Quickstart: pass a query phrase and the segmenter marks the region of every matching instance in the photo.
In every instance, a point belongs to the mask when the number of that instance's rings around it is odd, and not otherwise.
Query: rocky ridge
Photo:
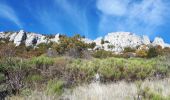
[[[128,47],[135,48],[138,46],[145,45],[151,46],[155,46],[159,45],[163,48],[168,47],[170,47],[170,45],[164,42],[164,40],[160,37],[155,37],[154,41],[152,43],[148,36],[144,35],[142,36],[136,35],[132,33],[128,32],[112,32],[114,33],[109,33],[105,36],[102,38],[103,37],[98,38],[92,42],[94,42],[98,45],[95,47],[102,48],[105,50],[109,51],[120,52],[124,50],[124,48]],[[104,41],[104,44],[101,44],[101,39],[105,40]]]
[[[95,50],[96,49],[103,49],[108,51],[119,52],[123,51],[125,47],[127,47],[136,48],[137,46],[144,45],[150,45],[154,46],[159,45],[163,47],[163,48],[168,47],[170,47],[170,45],[166,43],[165,43],[163,39],[159,37],[156,37],[153,42],[151,42],[148,36],[139,36],[129,32],[112,32],[114,33],[109,33],[105,36],[104,37],[100,37],[94,40],[91,40],[87,38],[81,39],[86,43],[90,43],[95,42],[96,44]],[[17,46],[22,45],[20,44],[25,44],[25,46],[35,46],[42,43],[56,42],[57,43],[59,42],[59,38],[60,34],[56,34],[55,37],[53,37],[51,38],[44,35],[35,33],[27,32],[21,30],[18,32],[0,32],[0,39],[9,39],[9,41],[11,41]],[[101,40],[105,41],[101,44]]]
[[[26,45],[24,46],[29,46],[38,45],[42,43],[57,42],[58,42],[59,38],[59,34],[56,34],[54,38],[48,38],[47,36],[40,34],[30,32],[26,32],[23,30],[18,31],[20,32],[0,32],[0,39],[10,39],[8,40],[12,42],[17,46],[18,46],[22,44],[23,43]]]

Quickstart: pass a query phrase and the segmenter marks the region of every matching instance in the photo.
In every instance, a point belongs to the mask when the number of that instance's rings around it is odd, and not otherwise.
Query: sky
[[[21,29],[29,32],[33,32],[45,34],[54,34],[58,33],[65,34],[69,36],[73,36],[75,34],[80,34],[89,38],[93,39],[98,37],[103,36],[110,32],[130,32],[134,33],[138,35],[148,35],[152,39],[157,36],[163,38],[166,42],[170,43],[170,0],[0,0],[0,31],[17,31]]]

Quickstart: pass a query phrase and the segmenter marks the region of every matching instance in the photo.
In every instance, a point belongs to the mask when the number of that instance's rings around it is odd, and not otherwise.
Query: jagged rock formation
[[[56,37],[50,40],[53,42],[54,42],[58,43],[60,34],[59,33],[54,36]]]
[[[17,47],[18,46],[27,39],[27,37],[26,33],[22,30],[17,34],[16,33],[14,40],[14,45],[15,43]]]
[[[149,37],[144,35],[143,38],[143,44],[149,45],[151,43]]]
[[[170,47],[170,45],[164,42],[162,38],[160,38],[156,37],[153,43],[151,43],[149,37],[147,36],[140,36],[133,34],[129,32],[116,32],[112,33],[108,33],[104,38],[100,37],[93,41],[91,42],[95,42],[97,46],[96,47],[95,49],[99,49],[103,48],[104,50],[116,52],[118,53],[123,51],[125,47],[127,47],[136,48],[137,46],[146,45],[150,45],[154,46],[159,45],[163,47],[163,48],[166,47]],[[106,42],[103,44],[101,44],[101,40],[103,39]]]
[[[163,48],[166,47],[170,47],[170,45],[166,43],[165,43],[163,39],[159,37],[156,37],[153,42],[153,44],[152,42],[153,46],[159,45],[163,47]]]
[[[4,32],[0,32],[0,38],[3,39],[9,39],[9,41],[11,41],[17,46],[21,45],[22,43],[26,45],[24,46],[30,46],[37,45],[42,43],[57,42],[58,42],[59,38],[59,34],[56,35],[55,38],[51,38],[51,39],[46,36],[39,34],[26,32],[22,30],[18,31],[20,32],[7,32],[9,33]]]
[[[120,52],[126,47],[128,47],[135,48],[135,47],[144,43],[143,41],[144,39],[139,36],[136,35],[128,32],[117,32],[115,33],[110,33],[104,37],[105,42],[106,41],[109,41],[109,45],[113,45],[114,47],[112,51]],[[107,48],[106,46],[108,45],[104,46],[105,48],[109,50],[108,46]]]
[[[137,46],[146,45],[150,45],[154,46],[159,45],[163,47],[170,47],[170,45],[166,43],[165,43],[163,39],[159,37],[156,37],[154,41],[151,44],[149,37],[147,36],[140,36],[133,34],[129,32],[115,32],[113,33],[109,33],[105,36],[104,37],[100,37],[94,40],[91,40],[87,38],[81,39],[86,43],[90,43],[94,42],[96,43],[96,47],[93,49],[103,49],[109,51],[118,52],[118,53],[124,50],[125,46],[126,47],[136,48]],[[17,46],[22,45],[20,44],[25,44],[25,46],[32,46],[37,45],[43,43],[55,42],[57,43],[59,42],[59,38],[60,34],[56,34],[55,37],[51,38],[47,36],[40,34],[32,33],[23,31],[23,30],[18,31],[20,32],[0,32],[0,39],[9,39],[9,41],[11,41]],[[101,44],[101,40],[104,40],[104,43]]]

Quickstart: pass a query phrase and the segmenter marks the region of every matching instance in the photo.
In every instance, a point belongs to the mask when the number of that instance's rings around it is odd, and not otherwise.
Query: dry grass
[[[46,95],[46,93],[45,93],[34,91],[30,96],[22,97],[12,96],[14,97],[9,97],[5,100],[114,100],[135,100],[133,99],[138,97],[137,96],[138,90],[136,82],[130,83],[125,82],[123,81],[119,81],[121,82],[105,84],[96,83],[92,83],[88,85],[84,85],[80,86],[77,87],[72,90],[71,89],[67,90],[63,93],[61,97],[54,96],[50,95]],[[152,90],[157,93],[159,93],[164,96],[169,96],[170,92],[170,78],[166,78],[168,79],[158,80],[150,80],[152,81],[146,80],[140,84],[142,88],[144,88],[148,87]],[[63,99],[58,99],[61,98]]]
[[[123,81],[117,83],[103,84],[97,83],[93,83],[89,85],[80,86],[74,89],[73,90],[72,92],[68,92],[64,94],[64,97],[69,99],[70,100],[113,100],[114,97],[114,100],[135,100],[133,99],[137,97],[137,90],[138,90],[136,85],[138,84],[134,83],[127,83]],[[170,93],[170,78],[162,80],[155,80],[151,81],[147,80],[143,82],[142,83],[142,88],[148,87],[154,91],[158,93],[160,93],[164,96],[168,96]]]
[[[46,95],[46,93],[34,91],[34,92],[30,94],[32,95],[26,96],[17,96],[7,97],[6,100],[58,100],[58,96],[57,98],[54,94],[53,96],[51,95]]]

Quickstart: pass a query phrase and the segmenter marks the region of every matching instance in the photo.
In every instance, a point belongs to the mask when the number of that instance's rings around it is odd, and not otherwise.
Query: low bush
[[[56,81],[57,80],[50,80],[47,85],[47,91],[46,89],[47,94],[51,95],[54,94],[61,95],[63,91],[64,87],[64,82],[60,80]]]
[[[30,75],[27,77],[27,81],[32,82],[38,83],[39,82],[43,80],[43,77],[40,75]]]
[[[104,59],[94,59],[90,61],[86,60],[80,60],[82,59],[72,61],[69,68],[70,69],[73,76],[70,77],[75,78],[74,80],[83,80],[88,82],[94,78],[95,74],[99,73],[103,79],[103,80],[108,81],[117,81],[123,79],[130,81],[145,79],[151,77],[157,76],[158,75],[162,77],[163,76],[167,76],[168,71],[167,66],[162,64],[161,66],[158,58],[151,59],[133,58],[126,59],[122,58],[108,58]]]
[[[54,61],[54,59],[49,57],[43,56],[44,55],[41,56],[32,58],[31,61],[32,64],[35,64],[36,68],[44,71],[47,70],[49,66],[53,65]]]
[[[0,82],[4,80],[5,80],[5,78],[4,74],[0,73]]]
[[[135,48],[127,47],[124,48],[124,53],[129,52],[135,52]]]
[[[27,88],[23,89],[21,89],[21,91],[20,95],[23,96],[30,96],[33,91],[31,89]]]
[[[136,56],[139,57],[143,58],[147,57],[147,51],[145,50],[137,50],[136,52]]]
[[[23,88],[24,84],[23,81],[26,76],[27,76],[28,72],[31,67],[28,61],[26,60],[21,59],[17,58],[4,58],[4,59],[0,61],[0,73],[1,73],[5,76],[6,84],[8,84],[10,89],[11,90],[13,94],[18,94],[20,89]]]
[[[98,58],[102,58],[113,57],[114,56],[113,52],[109,51],[102,50],[98,50],[94,52],[93,57]]]
[[[1,45],[0,46],[1,46],[0,51],[0,59],[3,59],[5,57],[12,57],[16,56],[16,54],[15,45],[10,43],[8,44],[3,43],[5,44]]]
[[[170,48],[166,47],[163,49],[162,50],[162,55],[165,56],[170,55]]]
[[[62,57],[57,57],[59,58],[55,58],[55,63],[54,61],[53,67],[52,65],[49,69],[49,76],[53,78],[57,78],[62,79],[62,78],[67,79],[68,76],[70,76],[66,73],[68,72],[67,69],[67,65],[70,63],[68,62],[72,60],[70,58]]]
[[[144,87],[146,88],[138,88],[138,94],[137,92],[138,96],[134,99],[137,100],[141,99],[144,100],[169,100],[170,98],[170,96],[165,96],[161,93],[160,92],[156,92],[152,90],[148,87]]]
[[[148,51],[147,56],[149,58],[157,57],[159,54],[156,48],[154,47],[150,47]]]
[[[98,68],[98,64],[101,64],[97,61],[99,60],[91,61],[79,59],[75,60],[74,60],[69,64],[67,69],[69,73],[68,72],[69,80],[69,81],[72,85],[72,83],[74,84],[76,83],[89,82],[93,79],[94,76],[97,72]]]
[[[3,71],[1,72],[6,71],[14,71],[28,69],[31,67],[28,60],[20,59],[21,58],[17,58],[11,57],[13,58],[6,58],[1,60],[0,63],[0,71]]]
[[[82,37],[78,34],[72,37],[62,36],[61,35],[59,42],[60,43],[54,43],[52,46],[52,48],[56,50],[58,53],[58,54],[62,55],[67,54],[71,56],[72,58],[72,56],[78,58],[76,57],[81,57],[81,53],[82,51],[87,49],[88,48],[93,46],[94,44],[91,46],[91,44],[88,44],[80,40],[82,40]]]

